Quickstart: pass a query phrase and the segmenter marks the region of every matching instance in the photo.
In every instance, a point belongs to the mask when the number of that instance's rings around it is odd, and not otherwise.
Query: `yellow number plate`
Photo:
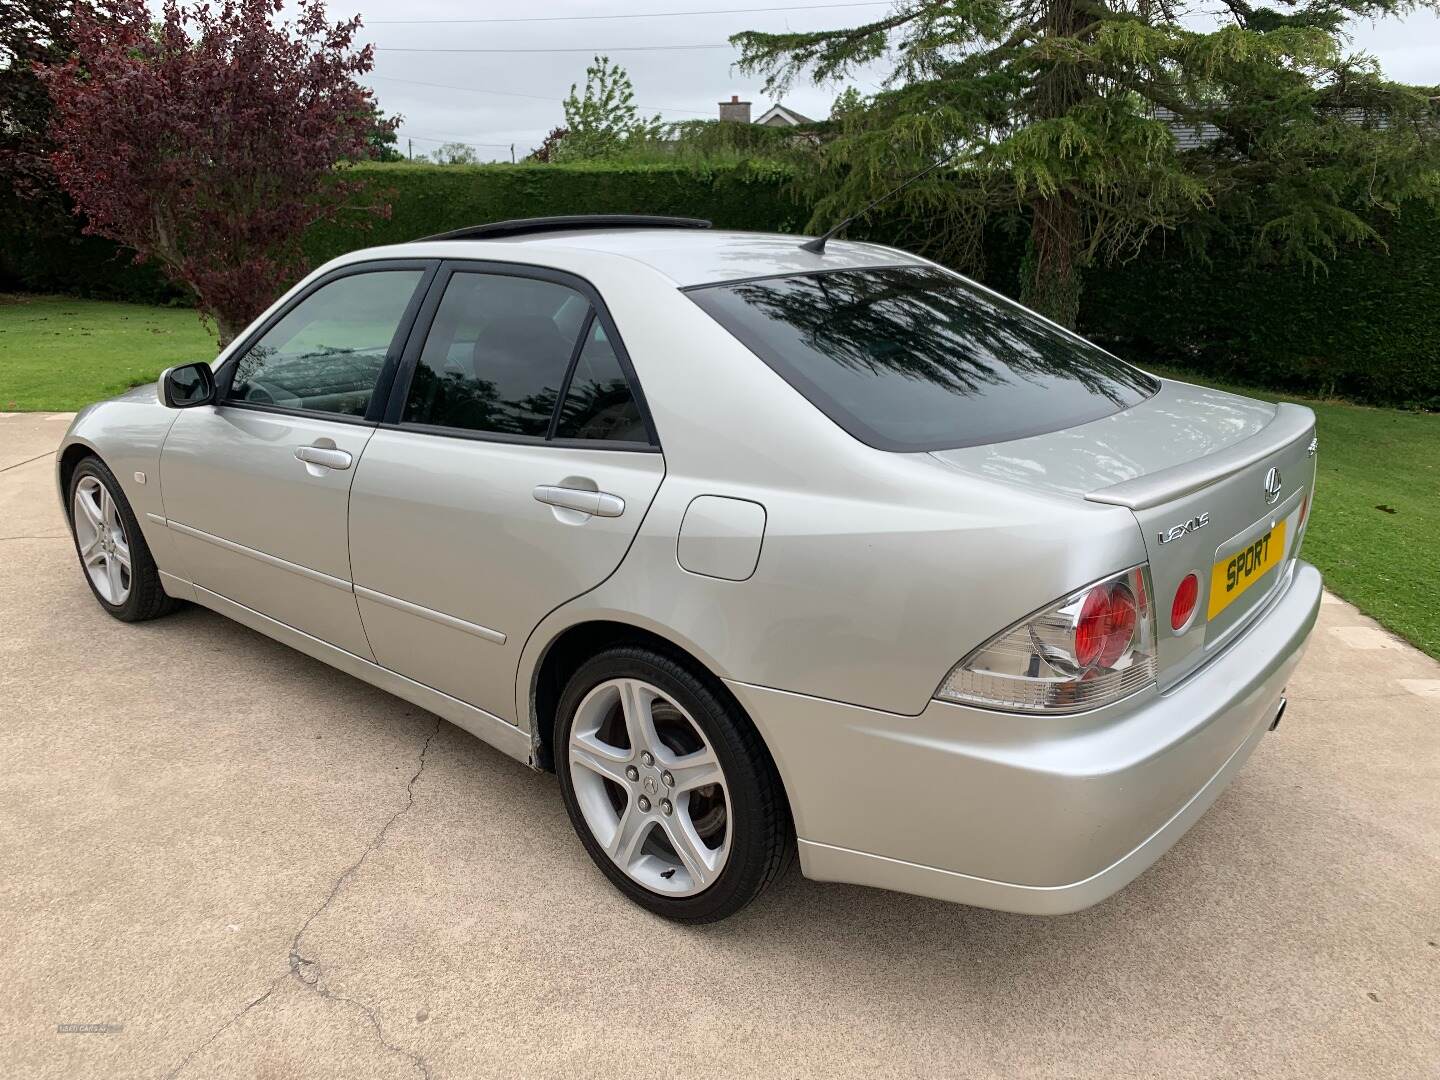
[[[1233,554],[1216,562],[1213,567],[1208,612],[1208,618],[1213,619],[1263,575],[1282,560],[1285,546],[1285,522],[1281,521],[1268,532]]]

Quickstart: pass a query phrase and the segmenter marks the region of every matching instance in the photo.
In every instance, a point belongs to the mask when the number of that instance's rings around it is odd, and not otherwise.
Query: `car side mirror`
[[[208,362],[195,362],[167,369],[161,374],[158,385],[160,402],[167,407],[180,409],[213,403],[215,398],[215,382],[212,368]]]

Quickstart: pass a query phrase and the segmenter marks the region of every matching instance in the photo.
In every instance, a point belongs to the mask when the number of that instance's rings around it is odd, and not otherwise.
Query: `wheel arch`
[[[658,627],[643,625],[620,613],[596,613],[555,629],[535,655],[528,680],[527,707],[535,749],[535,766],[550,772],[554,770],[553,737],[559,699],[569,678],[587,659],[608,648],[623,644],[649,647],[687,667],[752,727],[756,726],[709,659],[695,645],[678,641]],[[774,757],[761,735],[760,740],[774,765]]]
[[[95,447],[79,439],[73,439],[62,447],[57,457],[57,472],[58,494],[68,522],[71,511],[68,496],[71,480],[78,465],[84,458],[93,456],[103,462],[104,458]]]

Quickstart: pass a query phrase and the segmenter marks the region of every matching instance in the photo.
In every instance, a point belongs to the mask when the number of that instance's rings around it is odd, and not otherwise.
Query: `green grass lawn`
[[[1440,415],[1380,409],[1226,386],[1221,388],[1266,399],[1298,400],[1316,410],[1319,428],[1318,489],[1304,554],[1322,570],[1331,589],[1433,656],[1440,658],[1440,499]],[[215,355],[215,340],[190,310],[52,297],[0,297],[0,410],[68,411],[152,379],[167,365]],[[1195,377],[1173,372],[1177,378],[1197,381]]]
[[[217,353],[216,338],[189,308],[170,308],[54,296],[0,295],[0,411],[69,411],[154,379],[162,369],[177,363],[214,357]]]

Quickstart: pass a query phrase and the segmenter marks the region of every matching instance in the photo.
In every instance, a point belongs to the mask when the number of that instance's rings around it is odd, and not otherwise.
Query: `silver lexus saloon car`
[[[169,369],[157,383],[81,411],[62,442],[57,479],[83,572],[100,605],[123,622],[152,618],[184,600],[203,605],[439,715],[534,769],[554,770],[579,841],[619,891],[656,914],[693,923],[722,918],[753,900],[798,853],[803,874],[1022,913],[1069,913],[1109,897],[1158,859],[1214,801],[1285,708],[1284,688],[1317,617],[1321,576],[1299,557],[1314,481],[1314,414],[1151,376],[988,289],[907,252],[869,244],[712,230],[701,220],[618,216],[515,220],[341,256],[304,279],[213,360]]]

